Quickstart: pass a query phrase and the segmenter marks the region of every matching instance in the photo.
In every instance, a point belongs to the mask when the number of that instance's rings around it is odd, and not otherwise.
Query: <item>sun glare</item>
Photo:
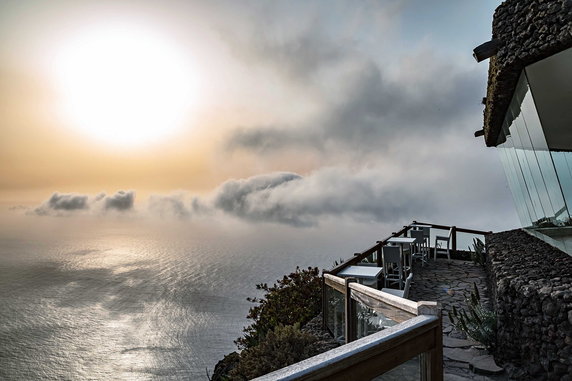
[[[55,57],[54,65],[56,85],[60,91],[62,115],[66,124],[78,129],[101,141],[119,145],[141,145],[168,136],[183,126],[195,102],[196,94],[196,78],[183,50],[162,35],[131,25],[110,25],[88,28],[78,33],[64,44]]]

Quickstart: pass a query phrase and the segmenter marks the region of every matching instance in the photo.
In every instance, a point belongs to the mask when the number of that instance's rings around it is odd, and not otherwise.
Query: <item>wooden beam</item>
[[[500,40],[497,39],[493,39],[480,45],[473,49],[473,56],[477,62],[481,62],[484,60],[496,55],[500,47]]]

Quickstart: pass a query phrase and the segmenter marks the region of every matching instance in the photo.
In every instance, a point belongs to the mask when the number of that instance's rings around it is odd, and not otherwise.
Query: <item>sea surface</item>
[[[151,221],[134,218],[125,219],[21,216],[3,215],[0,222],[0,380],[205,380],[218,360],[236,348],[233,342],[248,322],[245,317],[251,304],[245,300],[249,296],[258,296],[255,285],[262,282],[272,282],[300,266],[331,267],[334,261],[370,247],[388,228],[366,224],[332,224],[326,227],[304,228],[235,222]]]

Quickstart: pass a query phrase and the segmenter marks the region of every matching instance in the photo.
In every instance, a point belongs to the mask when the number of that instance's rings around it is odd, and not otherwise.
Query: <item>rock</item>
[[[447,336],[443,336],[443,343],[444,347],[454,348],[458,348],[471,347],[472,345],[476,345],[477,343],[473,341],[455,338]]]
[[[236,352],[233,352],[223,357],[224,358],[217,363],[214,369],[213,373],[211,377],[211,381],[221,381],[226,380],[230,371],[236,367],[240,359],[240,355]]]
[[[470,380],[472,379],[461,376],[449,373],[445,373],[444,376],[444,381],[472,381]]]
[[[476,373],[483,374],[489,374],[491,375],[503,373],[504,369],[496,364],[493,357],[490,355],[484,355],[482,356],[478,356],[474,358],[470,361],[469,366],[472,371]]]
[[[542,309],[543,313],[549,316],[554,316],[557,312],[559,308],[558,307],[552,300],[546,298],[542,305]]]
[[[443,355],[448,358],[452,360],[468,363],[475,357],[479,356],[480,352],[474,349],[447,348],[443,348]]]

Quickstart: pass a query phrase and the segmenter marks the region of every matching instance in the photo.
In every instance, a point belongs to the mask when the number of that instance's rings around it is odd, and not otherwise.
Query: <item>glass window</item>
[[[538,165],[539,174],[541,177],[545,187],[546,195],[549,199],[550,205],[552,210],[551,214],[562,224],[569,219],[568,212],[561,188],[552,159],[548,147],[538,115],[531,92],[528,90],[523,100],[521,107],[523,119],[526,125],[531,147],[531,153],[535,155],[536,161]]]
[[[523,73],[520,78],[505,118],[498,146],[501,159],[510,189],[514,199],[519,217],[523,226],[561,226],[568,222],[570,218],[566,201],[572,202],[572,189],[568,184],[572,185],[572,155],[555,155],[549,151],[545,136],[525,74]],[[563,194],[563,178],[566,183],[566,188],[571,191]]]
[[[572,205],[572,152],[562,152],[554,151],[550,153],[554,163],[559,182],[567,205]],[[570,217],[567,222],[567,224],[570,224]]]

